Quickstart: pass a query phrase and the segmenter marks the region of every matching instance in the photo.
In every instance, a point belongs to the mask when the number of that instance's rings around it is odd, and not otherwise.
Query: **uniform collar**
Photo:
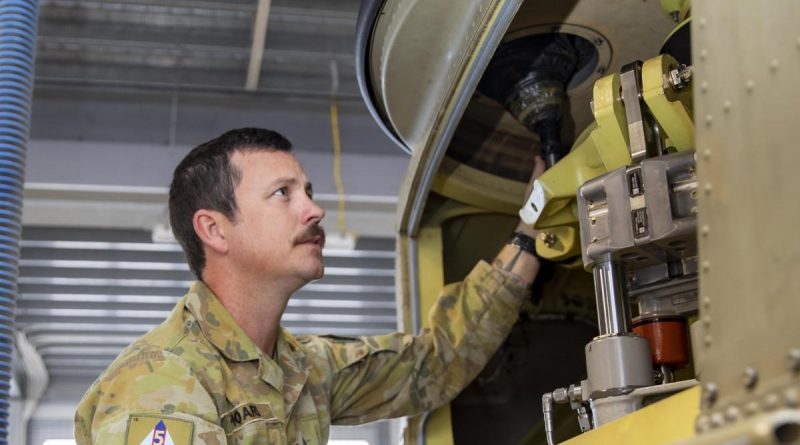
[[[194,316],[206,338],[228,359],[237,362],[253,360],[258,360],[263,354],[236,322],[227,310],[208,287],[202,281],[196,281],[191,288],[185,298],[184,305]]]
[[[259,368],[262,379],[279,391],[283,392],[288,409],[296,400],[310,372],[309,362],[298,341],[286,330],[280,327],[276,347],[275,360],[266,356],[241,328],[209,288],[202,281],[196,281],[184,299],[184,307],[192,313],[205,337],[229,360],[236,362],[259,360]]]

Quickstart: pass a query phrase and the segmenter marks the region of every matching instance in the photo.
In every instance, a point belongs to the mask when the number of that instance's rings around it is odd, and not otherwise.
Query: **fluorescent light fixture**
[[[47,439],[41,444],[44,445],[76,445],[76,441],[73,439]]]

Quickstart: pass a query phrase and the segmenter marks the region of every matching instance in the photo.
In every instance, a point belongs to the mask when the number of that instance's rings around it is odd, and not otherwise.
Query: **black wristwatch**
[[[509,240],[507,244],[515,246],[519,248],[519,249],[532,255],[538,259],[542,259],[541,258],[536,251],[536,246],[534,238],[521,232],[514,232]]]

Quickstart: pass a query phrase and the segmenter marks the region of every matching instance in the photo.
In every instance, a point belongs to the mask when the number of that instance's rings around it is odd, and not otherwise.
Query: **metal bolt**
[[[692,78],[692,72],[690,68],[683,64],[679,64],[669,71],[668,81],[670,85],[674,90],[679,91],[685,89],[691,84]]]
[[[703,386],[703,400],[707,407],[711,407],[716,402],[718,393],[717,384],[709,382]]]
[[[752,389],[756,386],[758,379],[758,374],[756,370],[751,367],[747,367],[744,371],[742,378],[742,382],[744,386],[748,389]]]
[[[713,413],[711,416],[711,425],[714,427],[719,427],[725,424],[725,420],[723,416],[722,413]]]
[[[800,373],[800,349],[796,348],[793,348],[789,351],[787,359],[788,365],[789,370],[795,373]]]
[[[559,403],[564,403],[568,401],[568,397],[567,388],[558,388],[552,392],[553,400],[554,402]]]
[[[541,241],[548,247],[553,247],[555,244],[557,240],[556,236],[551,233],[545,232],[541,232],[539,236],[540,236]]]
[[[726,409],[725,414],[726,419],[730,421],[734,421],[738,419],[740,416],[740,412],[738,408],[734,406],[731,406]]]

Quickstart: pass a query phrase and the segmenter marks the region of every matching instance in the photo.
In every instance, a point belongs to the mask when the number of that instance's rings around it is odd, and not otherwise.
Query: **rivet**
[[[705,117],[705,122],[707,126],[711,126],[713,120],[713,116],[709,114],[708,113]]]
[[[703,322],[706,327],[710,326],[711,322],[711,317],[707,315],[703,317]]]
[[[704,192],[705,190],[706,195],[708,195],[711,193],[712,187],[711,183],[706,183],[704,187]]]
[[[702,236],[708,236],[710,232],[710,227],[707,225],[705,225],[701,227],[701,232]]]
[[[704,159],[708,160],[711,156],[711,150],[709,149],[705,149],[703,152]]]
[[[703,385],[703,391],[702,395],[704,403],[709,407],[713,406],[717,399],[718,393],[718,389],[716,383],[710,382]]]
[[[712,301],[710,297],[707,296],[702,299],[702,302],[704,309],[709,309]]]
[[[770,70],[774,72],[777,71],[780,65],[780,63],[778,59],[773,59],[770,63]]]
[[[745,87],[748,93],[752,92],[754,88],[755,84],[753,80],[749,80],[745,83]]]
[[[699,24],[701,28],[704,28],[706,26],[707,22],[706,18],[704,17],[703,17],[699,19]]]
[[[691,213],[693,214],[697,214],[698,212],[698,211],[697,207],[692,207],[691,209]]]
[[[701,92],[705,93],[706,92],[707,92],[709,86],[708,83],[709,82],[703,81],[700,86]]]
[[[709,272],[710,268],[710,261],[706,260],[702,262],[701,266],[703,271],[705,272]]]
[[[727,408],[725,412],[725,416],[729,421],[733,421],[737,420],[740,416],[740,412],[738,408],[734,406],[731,406]]]
[[[723,103],[723,108],[725,112],[729,112],[732,106],[732,105],[731,101],[728,100]]]
[[[706,335],[704,338],[704,344],[706,347],[710,347],[712,343],[712,339],[711,335]]]
[[[702,415],[697,417],[697,421],[695,427],[697,432],[703,432],[707,431],[710,427],[710,420],[708,416]]]
[[[798,390],[794,388],[791,388],[786,391],[785,396],[786,406],[794,408],[800,406],[800,394],[798,394]]]
[[[789,370],[795,373],[800,373],[800,349],[796,348],[792,348],[789,352],[787,358],[787,364]]]
[[[706,49],[702,49],[700,52],[700,58],[701,60],[705,60],[707,57],[708,53]]]
[[[759,405],[757,401],[752,401],[748,403],[747,403],[744,408],[745,414],[749,415],[753,415],[758,413],[760,409]]]
[[[777,409],[780,403],[780,399],[779,396],[773,393],[770,393],[765,396],[764,401],[764,407],[769,410]]]
[[[725,421],[723,415],[720,413],[713,413],[711,416],[711,425],[714,427],[719,427],[723,425],[724,425]]]
[[[751,367],[747,367],[744,371],[742,377],[742,384],[748,389],[752,389],[756,386],[758,379],[758,374],[756,370]]]

